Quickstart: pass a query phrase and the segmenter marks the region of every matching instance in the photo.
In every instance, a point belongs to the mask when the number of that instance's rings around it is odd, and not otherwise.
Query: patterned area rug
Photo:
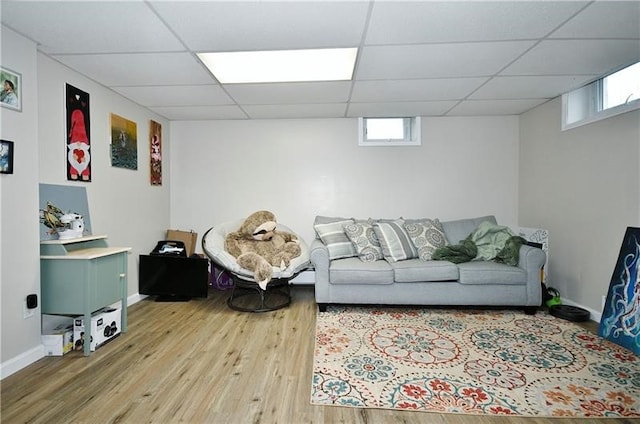
[[[640,417],[640,358],[632,352],[599,337],[573,323],[539,312],[533,317],[518,311],[377,308],[373,307],[329,307],[326,313],[318,313],[311,399],[311,404],[372,408],[398,409],[445,413],[532,416],[608,417]]]

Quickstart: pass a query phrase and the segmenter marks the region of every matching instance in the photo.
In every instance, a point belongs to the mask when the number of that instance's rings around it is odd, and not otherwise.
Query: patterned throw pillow
[[[329,258],[330,260],[357,256],[357,253],[351,241],[347,236],[344,229],[344,225],[352,224],[355,222],[351,219],[345,219],[331,222],[321,223],[315,223],[314,228],[318,236],[326,246],[329,252]]]
[[[418,257],[422,260],[427,261],[432,260],[432,256],[435,250],[446,245],[446,238],[441,224],[438,219],[426,219],[418,221],[407,222],[403,225],[408,234],[412,242],[418,251]]]
[[[364,262],[373,262],[384,258],[380,244],[371,223],[354,222],[354,223],[345,225],[344,229],[347,236],[351,241],[358,254],[359,258]]]
[[[418,258],[418,253],[403,225],[405,220],[396,220],[391,222],[377,222],[373,224],[374,230],[380,242],[384,258],[389,261],[395,262],[407,259]]]

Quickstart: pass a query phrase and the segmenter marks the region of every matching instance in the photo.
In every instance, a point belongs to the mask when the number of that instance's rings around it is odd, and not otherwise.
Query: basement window
[[[417,146],[421,145],[421,124],[420,117],[380,118],[367,118],[361,117],[358,122],[359,130],[359,146]]]
[[[640,61],[621,70],[601,78],[585,86],[562,95],[562,130],[574,128],[633,110],[640,109]]]

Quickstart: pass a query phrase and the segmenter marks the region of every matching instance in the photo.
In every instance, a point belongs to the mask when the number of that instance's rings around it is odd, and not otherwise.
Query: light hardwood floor
[[[86,357],[79,352],[72,352],[62,357],[46,357],[1,381],[1,423],[7,423],[283,423],[421,423],[494,424],[505,423],[548,424],[556,421],[544,418],[508,418],[338,407],[315,406],[310,404],[310,394],[316,311],[312,287],[295,285],[292,289],[294,300],[290,307],[278,311],[258,314],[236,312],[229,309],[225,302],[228,292],[212,291],[209,298],[173,303],[163,303],[145,300],[129,307],[129,331]],[[561,419],[563,424],[592,422],[626,424],[633,420],[595,420]]]

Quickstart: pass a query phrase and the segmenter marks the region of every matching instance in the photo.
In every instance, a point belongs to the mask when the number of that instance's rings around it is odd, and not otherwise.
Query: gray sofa
[[[321,312],[325,310],[328,304],[436,305],[483,306],[508,306],[523,307],[526,313],[533,314],[541,304],[541,270],[547,255],[539,248],[524,244],[520,247],[517,267],[491,261],[473,261],[456,264],[441,260],[424,260],[417,258],[396,261],[380,260],[365,262],[357,256],[331,259],[329,250],[319,237],[310,244],[310,260],[315,268],[315,298]],[[484,221],[496,224],[494,215],[475,218],[440,222],[449,245],[455,245],[468,236]],[[317,217],[315,223],[328,220],[323,217]]]

